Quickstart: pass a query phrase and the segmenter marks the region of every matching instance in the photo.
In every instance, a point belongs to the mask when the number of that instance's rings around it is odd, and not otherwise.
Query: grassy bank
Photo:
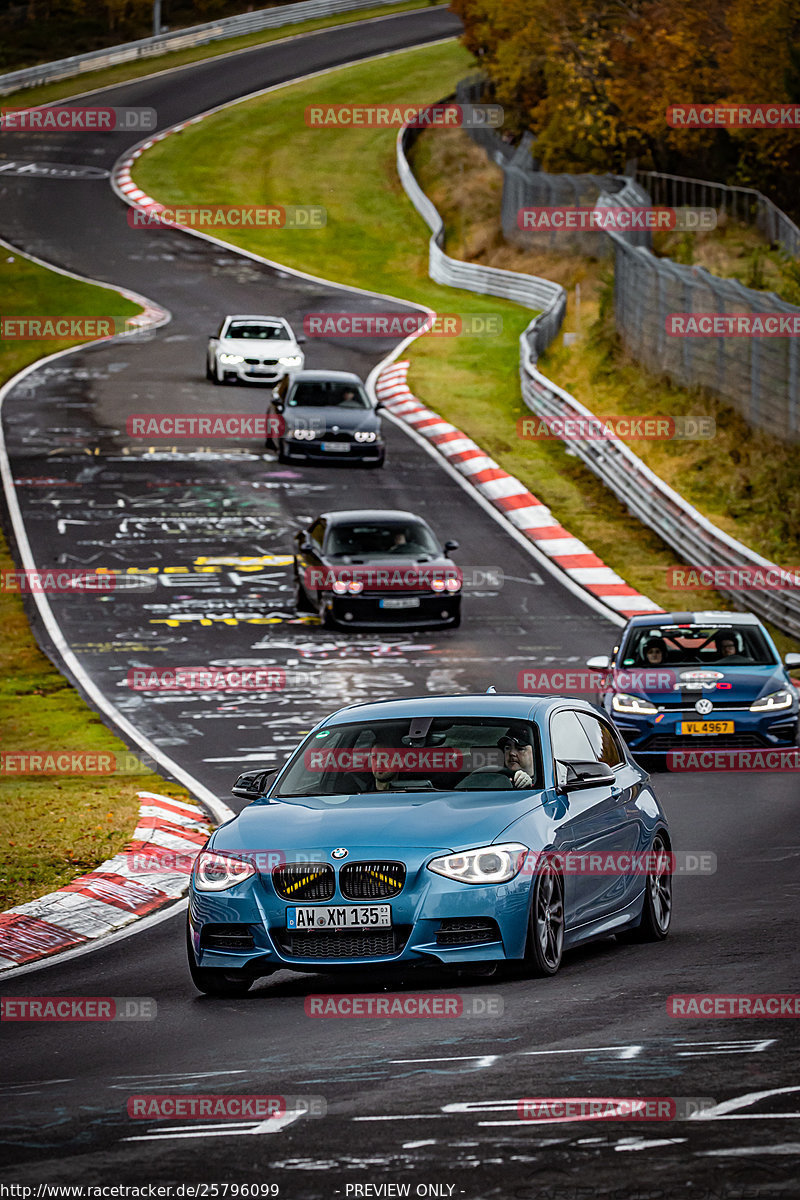
[[[131,837],[138,815],[137,791],[143,789],[187,796],[185,790],[143,769],[141,775],[52,776],[0,773],[0,910],[27,901],[65,884],[121,849]],[[4,753],[56,754],[75,751],[116,756],[129,755],[123,743],[111,733],[35,644],[19,594],[0,589],[0,744]],[[5,315],[100,315],[126,318],[140,310],[112,291],[74,281],[3,250],[0,260],[0,311]],[[5,381],[28,363],[74,342],[16,342],[4,340],[0,342],[0,381]],[[16,568],[5,540],[0,535],[0,572]]]
[[[228,231],[226,240],[281,262],[337,280],[426,303],[442,312],[491,312],[503,317],[503,335],[478,338],[422,338],[412,347],[412,387],[426,402],[464,430],[553,509],[558,518],[634,585],[670,609],[684,601],[666,586],[666,572],[677,556],[621,506],[592,474],[559,443],[521,441],[516,435],[517,418],[530,414],[519,397],[517,337],[532,315],[515,305],[439,286],[428,279],[428,232],[404,196],[395,171],[395,130],[308,129],[303,119],[305,105],[347,103],[369,96],[371,103],[428,102],[447,93],[471,66],[468,55],[455,43],[397,54],[381,62],[364,64],[233,107],[153,147],[136,163],[135,178],[142,188],[165,203],[323,204],[328,209],[328,225],[319,231]],[[414,163],[427,190],[447,219],[448,252],[556,278],[571,287],[582,279],[584,318],[594,320],[603,290],[602,267],[554,256],[525,267],[514,249],[498,242],[497,207],[500,173],[464,135],[437,132],[419,140]],[[585,338],[572,351],[566,387],[590,376]],[[690,601],[697,606],[725,606],[716,594],[696,592]],[[655,410],[679,411],[675,398],[660,393]],[[589,406],[605,413],[617,411],[609,394],[598,407],[587,393]],[[686,411],[703,412],[705,401],[685,395]],[[708,457],[718,465],[718,448]],[[714,469],[714,480],[729,474]]]

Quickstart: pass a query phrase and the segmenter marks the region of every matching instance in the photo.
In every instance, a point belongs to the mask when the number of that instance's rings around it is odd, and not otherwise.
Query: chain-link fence
[[[520,229],[518,215],[523,208],[558,205],[590,207],[649,206],[656,200],[674,207],[714,207],[756,224],[766,237],[794,253],[800,246],[800,231],[774,204],[757,191],[656,173],[640,173],[637,178],[653,186],[652,198],[632,176],[554,175],[538,171],[532,154],[533,138],[528,133],[514,151],[490,128],[467,132],[487,150],[503,171],[502,222],[505,239],[520,245],[552,246],[594,257],[613,249],[615,257],[614,310],[617,330],[628,351],[655,375],[665,375],[683,387],[705,387],[734,406],[750,424],[784,441],[800,440],[800,310],[772,293],[747,288],[735,280],[718,278],[701,267],[681,265],[650,253],[648,233],[576,232],[531,233]],[[479,75],[463,80],[456,91],[459,101],[479,102],[486,86]],[[686,315],[734,316],[743,320],[691,322]],[[779,318],[757,330],[748,318],[753,314]]]
[[[800,228],[768,198],[755,189],[725,185],[720,183],[651,171],[637,171],[635,178],[650,194],[656,204],[677,207],[685,205],[696,207],[712,207],[738,221],[755,225],[767,242],[781,246],[791,257],[800,254]]]

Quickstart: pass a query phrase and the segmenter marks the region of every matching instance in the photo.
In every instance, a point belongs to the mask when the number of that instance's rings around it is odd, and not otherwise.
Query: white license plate
[[[340,453],[348,452],[350,448],[350,443],[330,442],[321,442],[321,448],[323,452]]]
[[[302,930],[372,928],[391,928],[391,906],[387,904],[359,906],[352,905],[338,906],[322,906],[286,908],[286,929]]]
[[[420,606],[420,599],[415,597],[408,597],[404,598],[384,598],[379,601],[379,607],[386,609],[405,609],[416,608]]]

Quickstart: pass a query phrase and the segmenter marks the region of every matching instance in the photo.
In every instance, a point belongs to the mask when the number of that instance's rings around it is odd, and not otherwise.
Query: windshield
[[[371,409],[372,405],[360,384],[337,381],[323,381],[297,381],[289,395],[287,402],[289,407],[336,407],[350,409]]]
[[[249,340],[289,340],[290,334],[285,327],[275,324],[260,324],[240,322],[231,322],[224,336],[230,338]]]
[[[471,717],[418,717],[410,719],[336,725],[319,730],[310,736],[296,752],[275,794],[280,797],[321,796],[409,792],[424,794],[455,790],[513,790],[512,774],[522,767],[532,779],[531,788],[542,787],[537,731],[529,722]]]
[[[758,625],[726,625],[722,623],[713,625],[679,625],[634,627],[629,636],[620,659],[623,667],[638,666],[655,666],[665,663],[671,667],[724,666],[746,665],[753,666],[775,665],[776,661]]]
[[[361,562],[389,557],[395,559],[418,559],[425,556],[439,556],[441,550],[430,530],[420,522],[395,523],[372,522],[339,523],[330,530],[326,550],[327,558],[346,558],[357,557]]]

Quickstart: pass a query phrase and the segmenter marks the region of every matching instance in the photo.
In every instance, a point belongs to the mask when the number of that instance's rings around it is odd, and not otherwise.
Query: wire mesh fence
[[[800,229],[760,191],[654,172],[639,172],[634,176],[543,173],[533,158],[534,138],[528,133],[514,150],[491,129],[467,130],[484,147],[503,170],[501,220],[505,239],[519,245],[558,249],[594,257],[613,252],[615,260],[614,308],[617,331],[629,352],[652,373],[666,376],[683,387],[704,387],[735,407],[751,425],[789,443],[800,439],[800,310],[771,292],[760,291],[712,274],[701,267],[681,264],[652,254],[650,233],[640,231],[624,234],[607,231],[533,232],[520,229],[519,213],[526,209],[559,206],[590,208],[666,204],[673,208],[714,209],[756,226],[765,238],[794,256],[800,249]],[[485,80],[473,74],[458,85],[457,100],[476,103],[484,96]],[[688,315],[736,319],[688,321]]]

